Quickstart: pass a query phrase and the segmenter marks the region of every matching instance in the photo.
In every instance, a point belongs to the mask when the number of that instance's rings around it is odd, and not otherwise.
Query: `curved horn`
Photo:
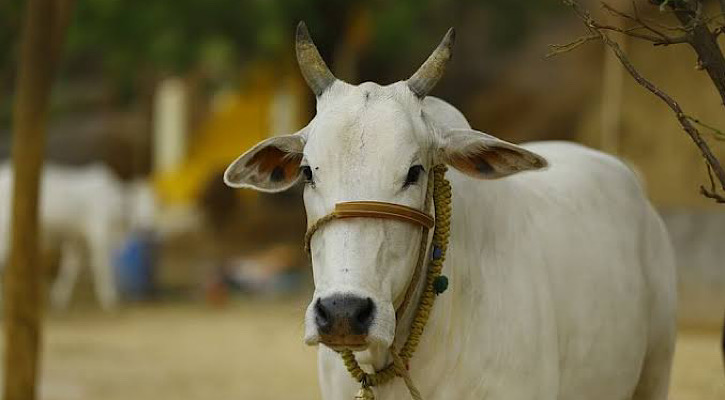
[[[321,56],[311,38],[305,23],[302,21],[297,25],[296,36],[296,53],[299,66],[302,74],[308,85],[318,98],[336,79],[327,66]]]
[[[455,32],[453,28],[450,28],[438,46],[418,70],[407,80],[407,84],[412,91],[420,98],[425,97],[433,88],[441,77],[442,77],[448,62],[452,56],[452,49],[455,39]]]

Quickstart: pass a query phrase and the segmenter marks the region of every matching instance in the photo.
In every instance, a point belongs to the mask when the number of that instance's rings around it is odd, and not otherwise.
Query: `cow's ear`
[[[267,139],[257,144],[230,164],[224,174],[224,181],[228,186],[236,188],[248,188],[271,193],[283,191],[297,183],[300,178],[300,164],[306,139],[306,127],[299,132],[292,135],[278,136]]]
[[[481,179],[497,179],[523,171],[540,169],[547,166],[547,161],[541,156],[514,144],[506,142],[490,135],[470,129],[454,129],[441,132],[438,139],[438,161],[445,163],[470,176]]]

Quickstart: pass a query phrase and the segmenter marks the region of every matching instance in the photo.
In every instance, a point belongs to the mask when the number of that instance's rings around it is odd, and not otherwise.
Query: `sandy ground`
[[[302,316],[305,303],[301,300],[238,303],[222,310],[190,305],[136,307],[111,315],[87,311],[77,311],[61,317],[49,317],[45,338],[45,353],[41,398],[45,400],[166,400],[312,399],[319,398],[316,381],[315,350],[302,345]],[[719,352],[717,332],[690,332],[680,333],[675,363],[671,398],[677,400],[725,400],[725,376]]]

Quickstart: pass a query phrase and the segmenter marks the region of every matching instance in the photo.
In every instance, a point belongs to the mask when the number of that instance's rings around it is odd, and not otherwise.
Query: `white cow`
[[[50,164],[44,167],[41,183],[40,217],[44,245],[60,246],[60,260],[58,276],[51,287],[51,303],[55,308],[64,309],[69,304],[74,286],[82,266],[87,263],[92,270],[96,295],[102,307],[108,309],[115,307],[118,299],[112,265],[113,252],[117,250],[125,230],[124,218],[124,188],[113,172],[104,165],[98,164],[85,167],[66,167]],[[7,163],[0,166],[0,266],[6,262],[8,256],[10,212],[12,193],[12,167]],[[134,193],[143,191],[134,189]]]
[[[301,23],[297,33],[297,53],[302,73],[317,96],[317,115],[297,134],[270,138],[253,147],[230,165],[224,177],[228,185],[273,192],[287,189],[300,180],[305,181],[304,198],[309,225],[331,212],[338,202],[360,200],[382,201],[423,209],[428,177],[426,172],[442,162],[454,168],[446,174],[453,187],[453,211],[450,244],[443,271],[450,279],[450,288],[438,297],[420,343],[409,365],[410,376],[424,399],[559,399],[563,400],[666,399],[675,335],[675,269],[668,234],[633,173],[618,159],[579,145],[562,142],[542,142],[518,146],[472,129],[462,114],[446,102],[428,95],[448,60],[453,39],[452,30],[412,78],[383,87],[369,82],[354,86],[333,78]],[[409,330],[410,316],[395,320],[395,307],[410,282],[421,241],[421,228],[407,223],[371,217],[330,221],[317,231],[310,242],[315,291],[306,315],[306,343],[319,346],[319,377],[323,399],[352,399],[360,385],[348,373],[336,350],[351,349],[368,373],[392,363],[388,346],[402,343]],[[401,378],[373,388],[377,399],[409,399],[408,390]]]

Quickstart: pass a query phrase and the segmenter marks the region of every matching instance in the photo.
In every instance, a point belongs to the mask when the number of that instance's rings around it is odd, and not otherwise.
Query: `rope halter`
[[[391,345],[390,351],[393,362],[385,367],[372,373],[365,372],[360,366],[351,350],[343,350],[339,352],[349,372],[362,386],[355,399],[374,400],[374,395],[371,387],[381,385],[388,382],[397,376],[403,378],[413,399],[422,400],[421,395],[413,383],[408,372],[409,361],[418,345],[437,295],[444,291],[447,285],[447,280],[441,273],[447,249],[450,231],[451,205],[451,186],[445,177],[446,165],[437,165],[432,170],[429,177],[424,210],[429,210],[432,200],[435,213],[435,219],[425,212],[407,206],[391,203],[368,201],[357,201],[337,203],[333,212],[322,217],[311,225],[305,235],[305,250],[311,255],[310,245],[313,235],[325,224],[335,219],[358,218],[374,218],[391,219],[406,222],[420,226],[423,229],[419,254],[415,268],[402,300],[396,310],[396,326],[401,319],[411,302],[429,252],[430,258],[425,276],[423,291],[420,296],[408,337],[400,350]],[[428,242],[428,231],[434,227],[433,236],[429,251]]]

